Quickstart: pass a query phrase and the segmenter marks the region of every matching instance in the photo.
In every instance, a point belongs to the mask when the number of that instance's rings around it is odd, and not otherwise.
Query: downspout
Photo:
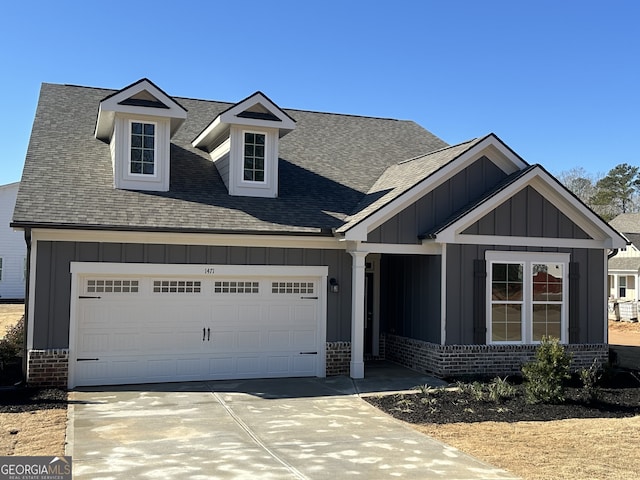
[[[26,383],[27,375],[27,354],[28,356],[27,347],[28,324],[29,314],[29,292],[31,269],[31,229],[26,227],[24,231],[24,236],[27,249],[26,264],[25,286],[24,313],[23,351],[22,368],[22,383]]]
[[[618,254],[619,253],[619,249],[615,248],[617,249],[614,249],[608,254],[607,259],[608,260],[612,258]]]

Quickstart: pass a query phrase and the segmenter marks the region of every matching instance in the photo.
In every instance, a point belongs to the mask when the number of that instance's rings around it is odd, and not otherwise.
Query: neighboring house
[[[638,286],[640,279],[640,213],[626,213],[619,215],[610,222],[611,226],[622,232],[629,242],[627,246],[620,249],[608,260],[608,288],[610,303],[610,317],[617,319],[638,319],[637,303],[640,299],[640,290]]]
[[[17,182],[0,186],[0,302],[24,300],[25,296],[26,250],[26,245],[23,232],[15,230],[9,226],[11,221],[20,183]],[[1,336],[5,332],[0,332]]]
[[[119,91],[51,84],[42,86],[13,222],[30,242],[28,325],[28,380],[34,384],[89,385],[198,380],[348,374],[356,379],[365,376],[365,358],[383,358],[438,375],[512,372],[531,356],[543,335],[557,336],[574,352],[574,361],[584,366],[607,357],[605,281],[607,252],[624,246],[627,241],[577,199],[539,165],[529,165],[493,134],[452,146],[410,121],[282,109],[259,91],[236,104],[171,97],[145,78]]]

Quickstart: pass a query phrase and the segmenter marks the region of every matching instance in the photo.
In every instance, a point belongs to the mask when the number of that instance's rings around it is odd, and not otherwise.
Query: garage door
[[[76,292],[75,347],[70,354],[70,386],[79,386],[202,380],[315,376],[324,375],[324,318],[319,291],[322,279],[318,277],[236,275],[214,277],[150,275],[86,275],[77,276]]]

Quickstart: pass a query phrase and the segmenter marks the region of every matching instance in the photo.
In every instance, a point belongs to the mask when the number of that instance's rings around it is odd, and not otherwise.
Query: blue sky
[[[143,1],[39,1],[3,3],[0,21],[0,185],[20,179],[41,82],[64,83],[119,89],[145,76],[173,96],[236,102],[260,89],[281,107],[413,120],[451,144],[494,132],[529,163],[540,163],[554,174],[579,166],[594,174],[604,173],[619,163],[640,164],[636,147],[640,129],[640,3],[634,0],[590,1],[443,0],[405,1],[253,1],[249,0],[161,2]]]

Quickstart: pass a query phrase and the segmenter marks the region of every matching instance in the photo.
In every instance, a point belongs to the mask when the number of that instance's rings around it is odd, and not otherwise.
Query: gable
[[[529,165],[492,133],[487,136],[457,145],[447,147],[400,163],[388,168],[378,180],[358,208],[336,232],[344,235],[347,240],[365,241],[369,233],[427,194],[450,180],[462,171],[482,158],[486,158],[507,176],[526,169]]]
[[[444,222],[456,212],[481,198],[484,193],[492,188],[507,177],[506,173],[487,157],[483,156],[457,174],[426,194],[368,234],[367,242],[379,243],[420,244],[419,236]]]
[[[528,186],[519,192],[463,231],[462,235],[486,235],[505,236],[588,239],[592,238],[555,206],[531,186]]]
[[[582,248],[623,248],[628,241],[598,216],[539,165],[534,165],[509,177],[504,183],[489,193],[476,204],[454,216],[442,225],[430,232],[426,232],[421,238],[435,241],[439,243],[459,243],[463,244]]]
[[[129,116],[149,116],[167,119],[170,123],[170,135],[174,134],[187,118],[187,113],[186,109],[149,80],[144,78],[120,90],[105,97],[99,102],[98,113],[95,128],[95,137],[106,142],[110,140],[114,131],[116,114],[121,114]]]

